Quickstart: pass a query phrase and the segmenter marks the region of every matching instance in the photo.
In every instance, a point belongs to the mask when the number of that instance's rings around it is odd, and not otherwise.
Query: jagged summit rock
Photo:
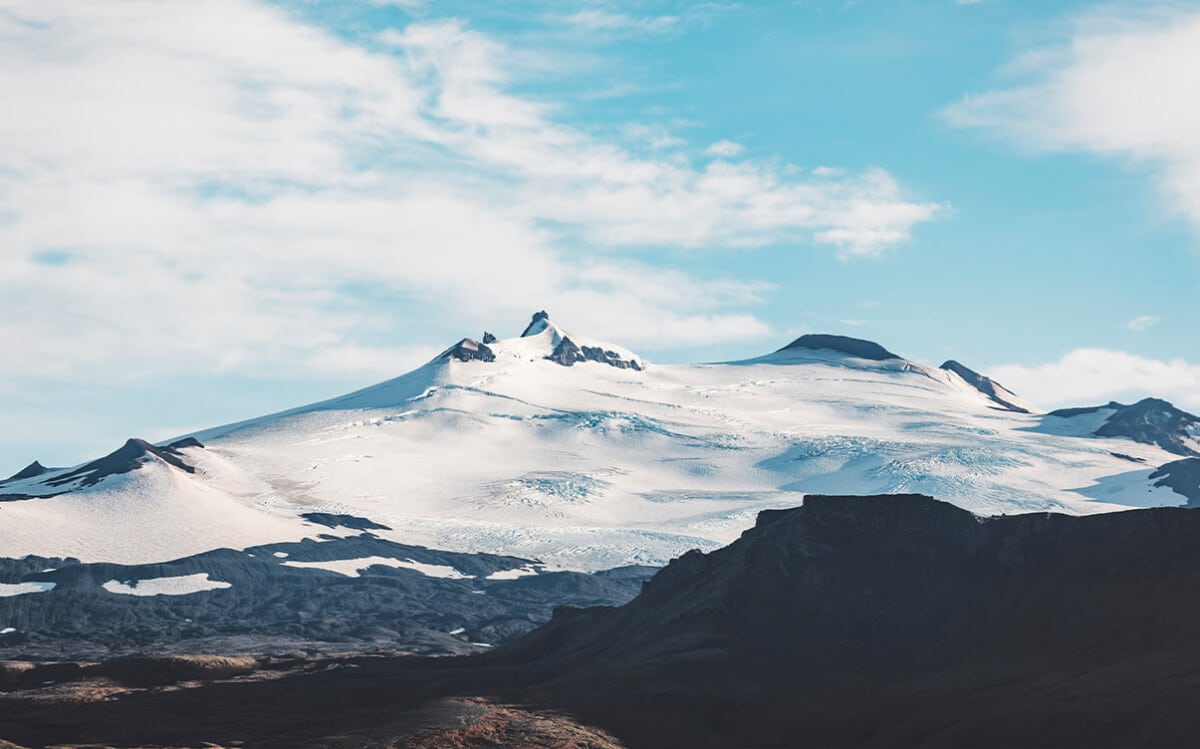
[[[487,331],[484,331],[482,339],[482,343],[486,345],[497,342],[497,337],[493,334]]]
[[[576,363],[589,361],[601,363],[621,369],[632,369],[636,371],[641,371],[641,364],[634,358],[624,358],[617,352],[598,346],[578,345],[568,337],[563,337],[552,353],[544,358],[564,366],[571,366]]]
[[[463,362],[474,361],[492,362],[496,359],[494,351],[486,344],[470,338],[464,338],[438,356],[438,359],[452,359]]]
[[[878,361],[882,361],[902,358],[874,342],[845,336],[829,334],[807,334],[801,336],[776,352],[799,349],[822,350],[830,350],[857,358]]]
[[[954,360],[948,360],[941,365],[940,369],[948,371],[957,375],[970,385],[993,401],[1001,408],[1020,413],[1030,413],[1031,409],[1022,404],[1019,398],[1013,393],[992,379],[973,370]]]
[[[521,335],[522,338],[536,335],[547,329],[551,324],[549,321],[549,313],[544,310],[534,313],[530,322]]]

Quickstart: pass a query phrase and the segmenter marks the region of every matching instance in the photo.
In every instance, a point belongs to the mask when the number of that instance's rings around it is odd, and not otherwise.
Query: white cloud
[[[255,0],[88,2],[0,0],[0,224],[0,349],[21,354],[0,360],[0,379],[22,372],[68,380],[85,376],[137,377],[184,370],[251,373],[278,368],[384,374],[427,350],[396,336],[403,324],[402,302],[430,317],[518,322],[542,305],[571,327],[636,346],[679,346],[769,333],[767,325],[741,310],[761,297],[763,285],[708,278],[615,257],[652,248],[721,248],[797,241],[828,245],[845,255],[879,253],[935,214],[937,206],[915,201],[882,169],[809,181],[769,162],[694,164],[673,156],[642,154],[625,139],[600,137],[561,123],[554,104],[513,95],[503,47],[457,22],[415,23],[356,45]]]
[[[1031,79],[1025,84],[968,96],[944,112],[953,124],[998,132],[1028,147],[1045,150],[1090,152],[1153,168],[1162,189],[1178,209],[1200,226],[1200,98],[1192,94],[1200,89],[1200,11],[1192,4],[1162,3],[1122,3],[1076,18],[1065,41],[1056,46],[1036,50],[1018,59],[1011,69]]]
[[[680,17],[672,15],[648,16],[636,16],[622,12],[616,12],[599,8],[592,8],[579,11],[565,17],[566,22],[573,25],[592,32],[635,32],[653,34],[667,33],[679,27]]]
[[[1046,407],[1090,405],[1105,403],[1114,399],[1128,401],[1150,396],[1166,398],[1182,408],[1200,409],[1200,365],[1180,359],[1165,361],[1152,359],[1116,350],[1086,348],[1072,351],[1056,362],[1033,366],[1007,365],[990,368],[988,374],[1030,402]]]
[[[1146,330],[1159,322],[1161,318],[1151,315],[1141,315],[1126,322],[1123,327],[1134,332],[1141,332]]]
[[[708,155],[721,158],[730,158],[738,156],[744,151],[744,147],[740,144],[729,140],[720,140],[709,145],[705,150]]]

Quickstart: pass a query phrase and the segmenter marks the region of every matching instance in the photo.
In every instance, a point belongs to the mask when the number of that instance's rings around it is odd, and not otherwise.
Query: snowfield
[[[186,595],[211,590],[232,588],[230,583],[209,579],[208,573],[198,573],[192,575],[123,581],[110,580],[102,584],[102,588],[110,593],[137,596],[178,595]]]
[[[733,541],[763,509],[796,506],[806,493],[857,494],[921,491],[982,514],[1052,511],[1080,514],[1186,502],[1184,497],[1147,480],[1156,467],[1178,457],[1150,444],[1088,436],[1098,413],[1081,423],[1048,424],[1046,415],[1005,410],[957,373],[897,359],[862,359],[831,349],[789,349],[740,363],[655,366],[618,347],[572,336],[547,321],[528,336],[486,344],[493,361],[442,356],[409,374],[339,398],[196,434],[203,446],[179,449],[192,474],[150,456],[143,467],[58,496],[0,502],[0,556],[41,555],[130,563],[160,561],[217,547],[239,547],[357,532],[307,523],[300,515],[317,512],[365,518],[388,528],[370,531],[382,538],[444,550],[508,554],[566,569],[593,570],[628,564],[660,564],[690,548],[712,549]],[[568,367],[549,359],[566,337],[638,367],[579,360]],[[321,568],[354,575],[362,562],[407,566],[402,560],[343,560]],[[0,493],[29,494],[40,477],[0,486]]]

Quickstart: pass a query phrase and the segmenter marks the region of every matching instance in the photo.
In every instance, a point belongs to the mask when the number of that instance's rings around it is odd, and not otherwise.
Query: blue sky
[[[417,0],[138,2],[0,1],[0,140],[0,351],[0,475],[37,458],[49,464],[76,464],[136,435],[156,439],[329,396],[406,371],[464,335],[517,335],[533,310],[547,308],[562,325],[629,346],[657,362],[734,359],[769,351],[808,330],[868,337],[918,361],[962,360],[1044,407],[1159,394],[1200,410],[1200,353],[1192,333],[1200,319],[1200,101],[1200,3],[924,2],[421,2]]]

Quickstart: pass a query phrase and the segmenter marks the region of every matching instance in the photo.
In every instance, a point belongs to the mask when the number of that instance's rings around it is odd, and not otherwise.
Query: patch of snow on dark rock
[[[1160,487],[1166,487],[1188,499],[1187,507],[1200,507],[1200,458],[1186,458],[1162,465],[1148,477],[1152,480],[1158,479],[1153,486]]]

